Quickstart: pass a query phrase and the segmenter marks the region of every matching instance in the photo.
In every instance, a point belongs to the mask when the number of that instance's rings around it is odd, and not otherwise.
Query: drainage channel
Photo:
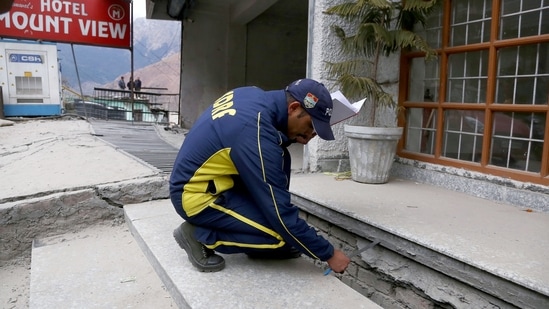
[[[176,157],[179,150],[167,143],[159,137],[153,124],[139,124],[117,121],[112,121],[90,120],[93,129],[98,137],[112,144],[155,167],[167,173],[171,172]]]

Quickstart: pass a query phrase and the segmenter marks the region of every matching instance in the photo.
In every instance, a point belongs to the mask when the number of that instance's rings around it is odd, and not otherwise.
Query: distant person
[[[130,79],[127,84],[128,91],[129,89],[131,92],[132,88],[133,90],[135,85],[132,77],[130,77]]]
[[[135,81],[135,91],[141,91],[141,88],[142,84],[140,78],[141,77],[137,77]]]
[[[122,75],[119,81],[118,80],[118,85],[121,90],[125,90],[126,86],[126,84],[124,80],[124,78]]]

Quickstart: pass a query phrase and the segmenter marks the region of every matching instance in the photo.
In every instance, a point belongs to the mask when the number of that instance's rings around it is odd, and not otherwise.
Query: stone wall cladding
[[[523,208],[531,209],[542,212],[549,212],[549,187],[535,184],[516,181],[496,176],[456,168],[396,157],[396,162],[392,166],[390,173],[392,177],[399,178],[408,179],[440,187],[493,201],[504,203]]]

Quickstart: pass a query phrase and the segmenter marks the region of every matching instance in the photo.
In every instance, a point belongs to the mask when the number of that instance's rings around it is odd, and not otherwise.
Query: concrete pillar
[[[326,61],[337,61],[338,57],[338,49],[339,43],[331,29],[331,25],[338,19],[322,13],[328,8],[338,2],[331,0],[309,0],[309,39],[307,73],[308,77],[315,79],[323,83],[332,92],[337,90],[334,85],[333,81],[328,79],[327,68],[325,64]],[[304,164],[311,172],[322,171],[340,172],[349,170],[347,143],[344,135],[342,123],[332,127],[336,140],[334,141],[325,141],[317,137],[311,141],[306,147],[304,158]]]
[[[191,127],[200,114],[219,97],[228,90],[238,85],[242,85],[244,81],[245,55],[245,25],[231,23],[229,1],[198,1],[194,8],[191,20],[183,21],[183,27],[181,73],[181,115],[183,127]]]

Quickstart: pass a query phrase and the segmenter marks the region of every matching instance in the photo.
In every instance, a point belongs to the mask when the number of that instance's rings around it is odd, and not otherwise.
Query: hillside
[[[94,46],[75,45],[71,48],[70,44],[58,43],[58,56],[60,61],[63,83],[79,91],[78,76],[79,75],[84,94],[91,94],[94,87],[110,84],[122,75],[128,76],[131,69],[131,54],[129,50]],[[181,24],[177,21],[162,21],[139,18],[134,21],[134,73],[148,66],[161,62],[180,52],[181,40]],[[141,79],[150,83],[148,76],[159,74],[153,71],[142,73]],[[171,75],[174,70],[164,67],[161,72]],[[75,57],[78,69],[78,75],[75,66]],[[173,68],[172,59],[168,67]],[[179,74],[177,69],[175,75]]]
[[[143,88],[151,87],[152,88],[167,88],[168,93],[179,93],[180,52],[167,56],[167,57],[157,62],[140,69],[134,70],[134,76],[141,79]],[[114,80],[99,87],[118,89],[117,82],[120,76],[117,76],[115,80]],[[121,74],[127,82],[130,77],[130,73],[129,72]],[[147,91],[147,89],[143,89],[143,91]]]

